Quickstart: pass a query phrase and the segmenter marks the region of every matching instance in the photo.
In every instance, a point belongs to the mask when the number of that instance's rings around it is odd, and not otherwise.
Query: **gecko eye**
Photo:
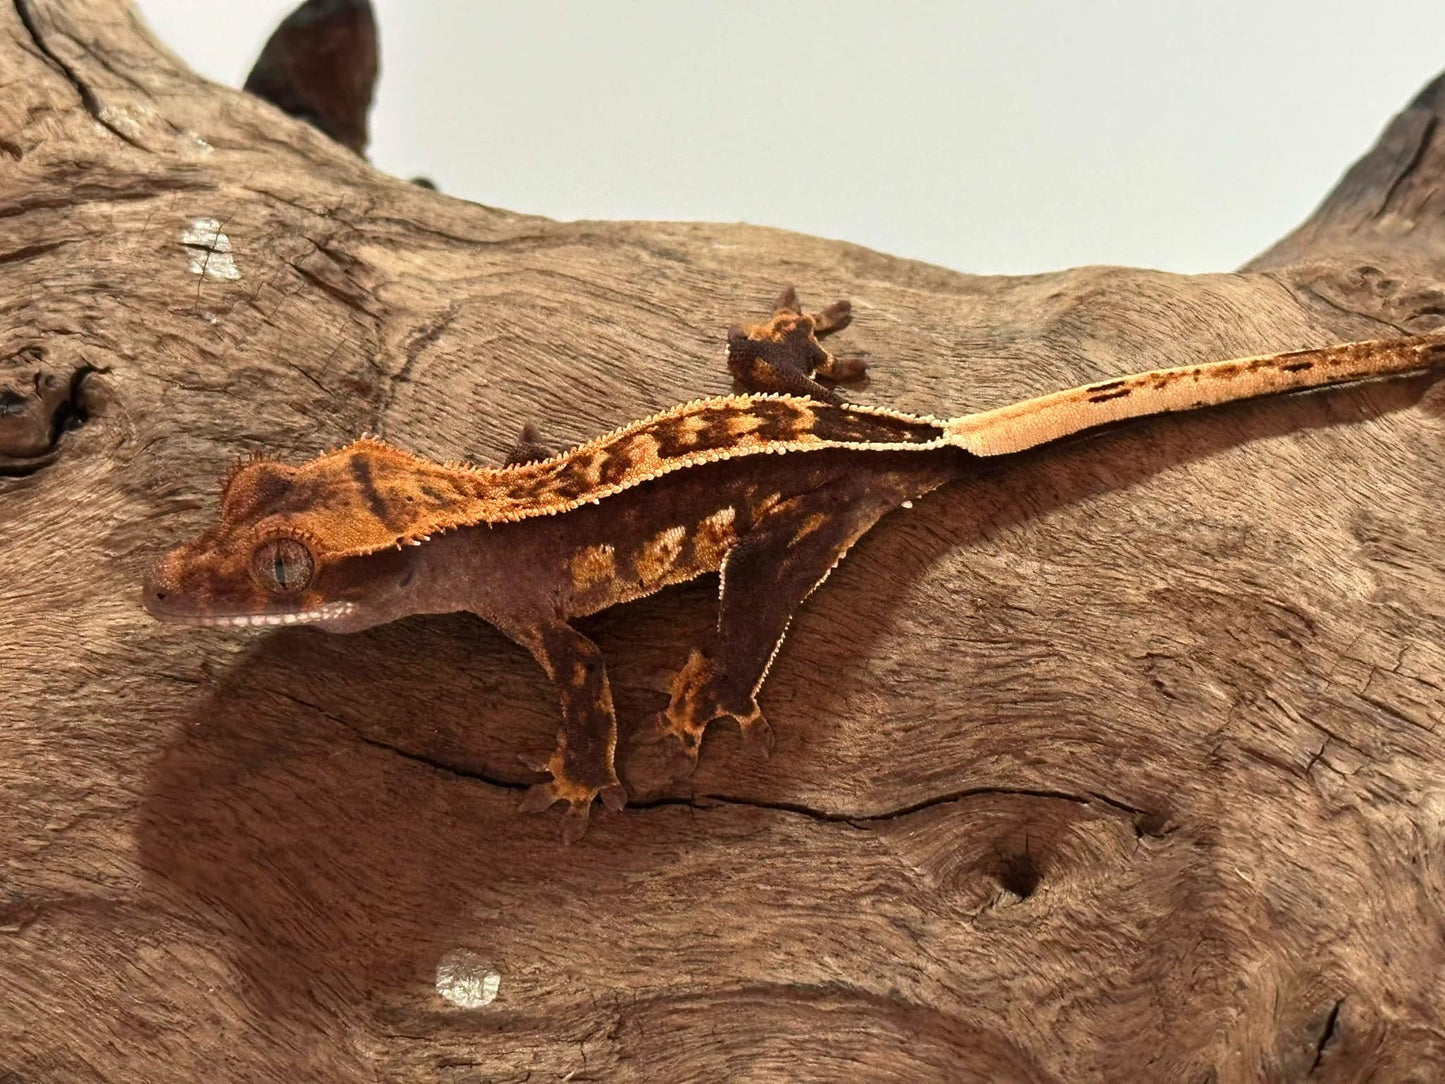
[[[252,574],[262,585],[273,591],[290,592],[301,590],[311,581],[314,571],[314,559],[305,545],[291,538],[279,538],[263,542],[255,551],[252,558]]]

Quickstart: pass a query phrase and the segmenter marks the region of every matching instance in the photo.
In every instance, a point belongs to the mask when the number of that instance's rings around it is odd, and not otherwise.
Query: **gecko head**
[[[146,611],[163,620],[209,626],[277,627],[291,625],[317,625],[333,631],[353,631],[393,619],[412,575],[414,550],[391,549],[359,555],[339,552],[337,542],[314,530],[329,523],[329,516],[309,514],[330,493],[332,509],[346,504],[329,472],[289,466],[268,460],[251,460],[235,467],[222,487],[219,522],[198,536],[172,550],[159,560],[145,580],[142,599]]]

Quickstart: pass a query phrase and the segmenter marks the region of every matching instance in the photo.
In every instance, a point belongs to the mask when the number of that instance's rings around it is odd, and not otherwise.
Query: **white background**
[[[1297,224],[1399,109],[1445,65],[1445,5],[1436,0],[1023,0],[951,3],[533,2],[475,0],[375,0],[384,66],[372,116],[371,158],[378,167],[403,176],[428,175],[448,194],[556,218],[659,218],[748,221],[844,239],[973,272],[1029,272],[1087,263],[1115,263],[1191,271],[1235,268]],[[238,87],[268,35],[297,0],[139,0],[155,32],[194,69],[217,81]]]

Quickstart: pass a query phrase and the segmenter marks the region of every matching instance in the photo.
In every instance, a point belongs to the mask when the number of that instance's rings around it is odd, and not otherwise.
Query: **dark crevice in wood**
[[[1271,268],[1258,272],[1263,278],[1274,283],[1291,296],[1297,299],[1303,297],[1316,302],[1344,316],[1371,322],[1400,335],[1407,335],[1415,333],[1412,329],[1387,319],[1380,315],[1349,307],[1323,294],[1317,286],[1308,282],[1292,284],[1285,281],[1279,270]]]
[[[76,91],[85,110],[95,121],[117,138],[136,149],[148,152],[148,148],[121,131],[106,118],[104,108],[92,89],[84,82],[70,65],[58,56],[44,40],[29,6],[29,0],[14,0],[14,7],[21,22],[36,48],[60,72]]]
[[[1024,850],[1011,853],[997,853],[998,867],[995,875],[1000,887],[1016,896],[1021,900],[1030,898],[1035,892],[1042,879],[1042,872],[1037,862],[1028,849],[1026,839]]]
[[[94,184],[66,184],[64,191],[14,201],[8,204],[0,204],[0,219],[23,216],[34,211],[62,210],[89,202],[137,202],[183,192],[214,191],[216,185],[186,177],[147,176],[133,173],[123,179],[134,183],[134,187],[116,187]]]
[[[1333,1037],[1337,1025],[1338,1017],[1344,998],[1342,997],[1335,1002],[1328,1015],[1322,1032],[1316,1044],[1316,1053],[1312,1064],[1308,1072],[1311,1076],[1319,1068],[1326,1047]]]
[[[89,421],[90,413],[82,398],[84,382],[93,374],[111,372],[108,367],[95,366],[87,363],[78,367],[72,375],[70,383],[69,394],[56,410],[52,418],[51,440],[53,444],[58,444],[61,436],[65,431],[77,428]]]
[[[0,264],[23,261],[52,252],[73,242],[68,239],[59,241],[31,245],[7,252],[0,252]]]
[[[55,462],[59,458],[61,437],[68,431],[78,428],[89,420],[89,411],[83,399],[83,384],[91,374],[110,372],[108,368],[83,363],[70,376],[66,395],[54,406],[49,419],[49,436],[45,450],[28,454],[6,456],[6,448],[0,444],[0,476],[17,477],[30,475]],[[24,408],[24,401],[13,398],[13,392],[0,399],[0,418],[9,409]],[[40,395],[40,374],[36,373],[36,396]]]
[[[414,753],[391,744],[368,737],[333,716],[327,715],[327,719],[332,719],[351,730],[354,737],[361,743],[377,749],[391,752],[402,758],[448,774],[483,783],[501,789],[524,791],[529,787],[529,783],[511,781],[462,767],[420,754]]]

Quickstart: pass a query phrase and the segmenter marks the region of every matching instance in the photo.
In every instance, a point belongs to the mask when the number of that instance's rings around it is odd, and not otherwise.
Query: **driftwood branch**
[[[583,846],[561,848],[550,820],[513,812],[529,774],[516,754],[547,749],[556,723],[548,689],[523,653],[466,616],[408,621],[360,635],[200,633],[151,623],[137,606],[141,573],[158,552],[204,524],[229,461],[257,449],[299,460],[369,429],[430,456],[498,461],[527,420],[554,443],[579,440],[679,400],[727,391],[721,334],[791,281],[809,300],[854,299],[853,347],[873,363],[866,401],[949,416],[1131,370],[1429,329],[1445,315],[1445,90],[1433,84],[1397,118],[1304,225],[1240,273],[1192,276],[1100,267],[1018,278],[968,276],[810,237],[737,225],[551,222],[451,199],[374,171],[355,154],[255,97],[204,83],[158,46],[122,0],[18,0],[0,5],[0,808],[0,1081],[683,1079],[1425,1080],[1445,1059],[1441,852],[1445,813],[1445,384],[1413,379],[1160,421],[998,464],[892,517],[860,545],[798,620],[763,697],[779,741],[770,762],[744,756],[736,732],[711,733],[693,781],[595,821]],[[662,705],[666,679],[709,620],[713,586],[703,582],[600,616],[586,630],[608,651],[624,729]]]

